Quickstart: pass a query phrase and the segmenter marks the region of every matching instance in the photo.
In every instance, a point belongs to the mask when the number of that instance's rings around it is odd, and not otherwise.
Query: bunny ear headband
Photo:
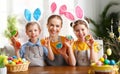
[[[39,8],[36,8],[34,12],[33,11],[33,15],[30,10],[26,9],[25,8],[24,13],[25,19],[29,22],[30,22],[34,20],[34,21],[38,21],[41,15],[41,12]],[[35,19],[32,19],[33,18]]]
[[[63,15],[67,18],[72,21],[75,21],[75,18],[72,13],[68,12],[67,11],[67,6],[66,5],[62,5],[59,10],[59,14],[62,15]],[[84,15],[83,11],[81,7],[77,6],[75,9],[75,13],[77,17],[78,18],[80,18],[78,19],[83,21],[87,24],[88,28],[89,26],[88,22],[84,19]],[[51,9],[52,13],[54,13],[57,7],[56,3],[54,1],[51,5]],[[75,24],[71,25],[74,26],[74,25]]]

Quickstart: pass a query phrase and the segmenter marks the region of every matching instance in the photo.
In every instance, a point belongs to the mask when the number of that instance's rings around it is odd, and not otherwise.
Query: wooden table
[[[29,67],[28,71],[20,72],[9,72],[6,74],[88,74],[88,71],[90,71],[90,67],[79,67],[65,66],[48,66],[44,67]]]

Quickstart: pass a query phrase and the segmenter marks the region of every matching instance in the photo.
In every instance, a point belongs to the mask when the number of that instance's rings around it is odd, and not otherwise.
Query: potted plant
[[[7,74],[7,71],[6,64],[8,64],[8,60],[6,59],[9,58],[5,55],[1,53],[3,52],[0,52],[0,74]],[[0,51],[2,50],[1,48]]]
[[[94,28],[96,29],[92,30],[96,35],[96,36],[101,38],[103,40],[104,44],[104,52],[106,52],[106,51],[109,47],[112,51],[112,55],[107,57],[110,59],[113,59],[117,62],[119,62],[120,58],[120,29],[119,24],[120,26],[118,19],[119,21],[119,16],[120,12],[111,12],[109,15],[108,12],[111,7],[119,5],[119,3],[117,2],[110,2],[104,9],[102,13],[100,15],[100,20],[97,22],[96,22],[90,18],[89,18],[91,23],[96,27]],[[119,66],[120,68],[120,65]]]

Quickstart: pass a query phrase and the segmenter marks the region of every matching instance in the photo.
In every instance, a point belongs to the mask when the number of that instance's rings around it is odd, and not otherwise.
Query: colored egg
[[[9,57],[8,60],[13,60],[13,57]]]
[[[22,60],[23,63],[27,61],[24,57]]]
[[[4,59],[4,64],[8,64],[8,60],[6,59]]]
[[[12,60],[8,60],[8,63],[11,64],[12,62]]]
[[[22,61],[22,59],[20,58],[17,59],[20,61]]]
[[[100,61],[99,61],[95,63],[97,64],[95,65],[102,66],[103,63]]]
[[[114,38],[114,33],[113,32],[109,32],[111,33],[109,34],[111,38]]]
[[[74,38],[70,35],[67,35],[66,38],[70,40]]]
[[[91,66],[95,66],[97,64],[95,63],[91,63]]]
[[[110,64],[110,60],[106,59],[104,61],[105,66],[106,65]]]
[[[104,59],[107,59],[107,55],[105,54],[103,55]]]
[[[111,49],[109,47],[107,50],[107,54],[109,57],[112,53]]]
[[[16,63],[14,62],[12,62],[11,65],[16,65]]]
[[[104,58],[102,56],[99,60],[102,62],[104,62]]]
[[[60,42],[56,44],[56,48],[59,49],[61,49],[63,45],[62,44],[61,42]]]
[[[89,38],[92,36],[88,35],[86,36],[85,37],[86,42],[87,41],[91,39]]]
[[[17,56],[13,56],[14,59],[17,59]]]
[[[115,60],[110,60],[110,65],[115,65]]]
[[[41,39],[41,44],[44,45],[45,45],[45,40]]]

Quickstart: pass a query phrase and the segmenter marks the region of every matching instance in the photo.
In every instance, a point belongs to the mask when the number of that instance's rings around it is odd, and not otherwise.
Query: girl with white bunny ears
[[[73,15],[72,14],[72,13],[66,11],[63,15],[67,16],[65,17],[73,21],[75,21],[70,24],[71,28],[72,27],[77,38],[76,42],[75,40],[74,42],[72,48],[73,46],[73,50],[75,55],[76,61],[76,65],[79,66],[89,66],[91,62],[97,62],[98,60],[98,50],[97,45],[98,45],[94,40],[92,36],[89,31],[89,25],[87,21],[82,17],[84,17],[83,12],[83,11],[78,5],[75,9],[75,12],[78,19],[76,20],[75,20]]]
[[[40,42],[39,36],[41,32],[41,29],[39,23],[36,21],[38,21],[40,16],[41,16],[41,12],[39,8],[38,8],[34,11],[33,16],[30,11],[27,9],[25,9],[24,14],[26,20],[28,21],[25,27],[26,31],[26,34],[29,38],[29,40],[25,43],[22,45],[20,49],[18,49],[16,43],[15,45],[15,41],[18,39],[15,37],[12,38],[14,49],[15,47],[15,52],[17,57],[19,58],[23,58],[27,59],[30,63],[30,66],[44,66],[46,65],[44,61],[44,60],[47,56],[51,61],[52,59],[53,61],[54,57],[53,53],[49,45],[47,44],[49,43],[44,44],[47,46],[42,46]],[[34,17],[33,18],[35,19],[32,19],[32,16]]]

